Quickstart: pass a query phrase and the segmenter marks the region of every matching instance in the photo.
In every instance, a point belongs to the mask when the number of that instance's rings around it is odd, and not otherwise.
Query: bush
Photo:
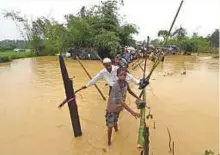
[[[11,61],[10,57],[0,57],[0,63],[3,62],[10,62]]]
[[[201,37],[194,37],[192,38],[187,38],[183,39],[180,43],[180,48],[185,51],[188,52],[209,52],[210,49],[209,48],[210,42],[207,40]]]

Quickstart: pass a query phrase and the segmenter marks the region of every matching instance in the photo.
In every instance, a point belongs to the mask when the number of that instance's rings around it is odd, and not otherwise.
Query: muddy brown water
[[[132,117],[127,111],[121,112],[119,125],[120,131],[117,133],[113,133],[112,145],[109,149],[106,144],[105,110],[106,104],[96,90],[94,86],[77,94],[77,100],[80,116],[83,136],[78,138],[74,138],[67,105],[60,110],[56,107],[62,102],[65,97],[64,90],[57,57],[40,57],[35,58],[20,59],[9,63],[0,64],[0,155],[106,155],[139,155],[140,151],[137,147],[137,142],[139,121]],[[151,109],[154,119],[147,122],[150,127],[150,151],[155,155],[164,155],[169,154],[167,126],[170,130],[172,139],[175,143],[175,155],[202,155],[206,149],[210,149],[217,153],[219,148],[218,137],[219,139],[219,109],[218,105],[219,87],[219,60],[208,57],[182,56],[168,56],[164,63],[157,68],[152,77],[151,83],[147,91],[147,101]],[[70,76],[73,77],[74,87],[78,88],[83,85],[88,81],[88,77],[76,61],[69,59],[66,62]],[[103,67],[99,61],[83,61],[83,63],[93,76]],[[97,84],[107,97],[108,88],[103,80]],[[128,94],[127,102],[132,108],[136,110],[133,98]],[[138,78],[141,77],[141,68],[135,70],[130,72]],[[136,85],[131,84],[132,89],[137,93],[139,92]],[[186,75],[180,75],[184,70],[186,67]],[[148,71],[152,64],[148,61]],[[156,129],[153,129],[154,121]]]

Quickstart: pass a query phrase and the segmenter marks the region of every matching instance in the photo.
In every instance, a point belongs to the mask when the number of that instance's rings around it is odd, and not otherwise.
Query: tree
[[[32,21],[32,25],[29,25],[29,37],[28,35],[29,46],[34,49],[35,49],[36,54],[39,55],[43,55],[43,50],[45,49],[44,44],[45,35],[46,31],[45,20],[47,19],[39,18],[35,21]]]
[[[181,27],[176,30],[173,33],[171,38],[168,38],[167,43],[169,45],[175,45],[181,50],[179,51],[184,50],[184,52],[197,52],[199,55],[199,52],[211,52],[209,51],[214,49],[210,48],[212,47],[216,47],[218,45],[219,37],[219,30],[215,30],[212,34],[213,35],[208,35],[206,38],[202,36],[198,36],[200,35],[196,32],[195,31],[191,37],[187,36],[187,30]],[[168,32],[164,30],[160,30],[158,33],[158,36],[166,36]],[[161,42],[157,39],[153,40],[152,39],[152,44],[156,46],[160,45]],[[214,51],[218,51],[216,50],[214,50]]]
[[[45,51],[44,53],[48,55],[55,55],[57,53],[63,53],[67,52],[67,50],[69,46],[69,35],[66,29],[63,24],[60,24],[55,21],[53,21],[49,23],[48,22],[46,34],[45,35],[46,39],[44,40],[45,44]]]
[[[10,11],[6,12],[8,11],[3,12],[3,14],[4,18],[8,18],[12,20],[13,21],[20,32],[21,35],[25,41],[28,39],[29,39],[30,33],[30,26],[27,19],[25,18],[27,17],[23,17],[20,15],[21,13],[17,11],[11,10],[13,11]]]
[[[181,41],[180,44],[181,49],[182,49],[187,52],[207,52],[209,49],[209,40],[208,42],[205,38],[201,37],[193,38],[194,37],[190,38],[187,37]]]
[[[196,38],[198,37],[198,33],[197,32],[193,32],[193,36],[191,37]]]
[[[162,45],[162,43],[159,39],[155,39],[151,41],[151,44],[155,45],[153,46],[158,46]]]
[[[119,13],[119,8],[122,4],[123,0],[108,0],[103,2],[99,5],[95,5],[87,9],[86,10],[84,5],[76,15],[70,14],[64,16],[66,20],[66,24],[59,23],[53,19],[49,19],[44,17],[40,17],[33,21],[29,21],[16,12],[9,12],[4,16],[10,18],[16,22],[14,23],[19,23],[23,24],[22,29],[24,35],[28,40],[29,46],[34,49],[38,55],[53,55],[60,52],[66,52],[68,49],[73,48],[77,49],[92,48],[97,50],[101,56],[113,56],[120,51],[121,47],[134,45],[135,42],[132,36],[132,34],[138,33],[136,26],[132,24],[125,24],[121,23],[119,19],[120,15]]]
[[[74,17],[70,19],[69,20],[67,24],[67,31],[69,32],[70,38],[69,37],[70,44],[72,47],[79,48],[84,48],[89,46],[93,46],[94,44],[94,33],[92,27],[93,26],[89,23],[89,19],[87,18],[91,18],[93,17],[88,17],[82,18],[78,17]]]
[[[42,30],[40,26],[42,26],[42,21],[39,17],[36,21],[32,21],[30,25],[30,23],[27,18],[23,17],[20,14],[20,12],[17,12],[13,10],[12,11],[3,13],[5,18],[9,18],[13,20],[14,21],[22,36],[24,40],[27,40],[31,48],[35,49],[35,50],[38,54],[42,48],[42,38],[41,40],[42,34]]]
[[[15,41],[9,40],[2,40],[4,41],[0,41],[0,51],[4,51],[11,50],[15,49],[17,45],[16,45]]]
[[[185,29],[180,26],[181,27],[174,31],[174,33],[172,35],[172,36],[177,38],[178,40],[182,40],[186,35],[187,34],[186,29]]]
[[[207,39],[211,42],[211,46],[217,48],[219,48],[219,31],[217,28],[212,34],[207,36]]]
[[[85,11],[85,6],[83,6],[80,11],[80,14],[83,19],[86,15],[85,16],[86,9]]]
[[[186,52],[196,52],[198,48],[196,43],[193,41],[189,39],[187,39],[183,40],[180,44],[181,49],[182,49]]]
[[[104,30],[103,31],[103,32],[98,35],[96,35],[95,41],[96,39],[95,45],[99,47],[99,49],[98,47],[99,53],[102,57],[107,56],[111,56],[116,54],[119,49],[120,51],[120,38],[113,32],[108,31]]]
[[[136,26],[131,24],[127,24],[122,26],[121,26],[119,34],[120,39],[120,43],[122,47],[129,46],[135,46],[135,41],[132,37],[132,34],[137,34],[138,32],[136,27],[134,27]]]
[[[166,30],[160,30],[158,33],[158,37],[163,37],[164,41],[166,37],[167,36],[169,35],[169,32]]]
[[[169,40],[168,38],[167,44],[170,45],[175,45],[179,47],[181,42],[175,38],[170,38]]]
[[[138,33],[136,26],[133,24],[128,24],[120,25],[119,16],[120,16],[118,12],[119,11],[118,2],[117,0],[109,0],[105,2],[102,2],[102,5],[99,10],[98,14],[102,15],[96,26],[99,25],[97,28],[100,28],[106,30],[104,31],[99,31],[98,34],[99,35],[103,36],[101,37],[107,36],[105,37],[110,37],[111,39],[110,43],[107,42],[104,43],[106,43],[101,49],[105,48],[107,51],[110,50],[110,56],[114,55],[118,52],[120,47],[130,46],[134,46],[135,45],[135,41],[132,36],[132,34],[134,34]],[[111,31],[107,34],[109,35],[101,34],[99,33],[106,33],[106,31]],[[112,47],[110,48],[109,49],[109,44],[111,44]],[[102,38],[105,40],[109,40],[106,38],[106,39]],[[123,1],[120,2],[123,3]],[[107,50],[106,48],[107,46]]]

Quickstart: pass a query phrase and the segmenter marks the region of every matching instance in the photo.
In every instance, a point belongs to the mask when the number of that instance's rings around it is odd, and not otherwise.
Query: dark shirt
[[[120,112],[122,110],[122,106],[121,103],[124,102],[125,102],[127,90],[129,86],[127,82],[125,80],[123,87],[120,83],[119,85],[119,81],[118,81],[117,82],[116,81],[112,87],[112,89],[108,100],[107,109],[105,109],[109,112]]]

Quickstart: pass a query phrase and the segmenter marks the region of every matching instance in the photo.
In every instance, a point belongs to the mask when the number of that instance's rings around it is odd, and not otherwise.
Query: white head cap
[[[111,60],[108,58],[104,58],[103,61],[104,64],[109,63],[111,63]]]

